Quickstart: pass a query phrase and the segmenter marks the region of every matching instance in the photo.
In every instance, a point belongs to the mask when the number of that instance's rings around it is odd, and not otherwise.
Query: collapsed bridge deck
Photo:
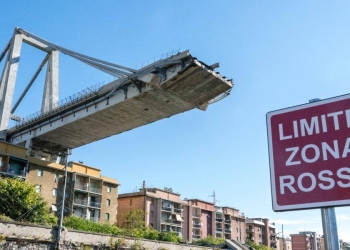
[[[233,86],[233,82],[220,75],[210,67],[191,56],[189,52],[185,51],[176,55],[154,63],[145,67],[132,77],[124,77],[105,85],[94,94],[82,100],[27,122],[23,122],[8,130],[7,140],[15,144],[25,145],[27,141],[32,141],[31,147],[38,149],[40,148],[58,152],[66,148],[75,148],[114,135],[196,108],[204,110],[211,103],[227,95]]]

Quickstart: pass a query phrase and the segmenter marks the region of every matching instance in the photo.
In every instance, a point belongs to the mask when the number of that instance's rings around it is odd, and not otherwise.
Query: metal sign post
[[[339,244],[336,219],[334,207],[330,207],[328,208],[322,208],[321,211],[322,219],[323,229],[325,244],[325,249],[328,250],[335,250],[339,249]]]

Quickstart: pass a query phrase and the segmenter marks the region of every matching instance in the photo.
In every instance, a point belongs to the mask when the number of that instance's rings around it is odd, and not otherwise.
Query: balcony
[[[274,231],[270,231],[270,236],[276,236],[276,233]]]
[[[201,216],[201,214],[199,213],[192,213],[192,216],[195,217],[200,218]]]
[[[216,228],[216,231],[221,233],[222,232],[222,228]]]
[[[100,218],[96,217],[90,217],[90,221],[99,222],[100,220]]]
[[[85,206],[87,206],[87,199],[83,199],[75,198],[73,202],[74,205]]]
[[[90,186],[89,191],[94,193],[101,194],[102,194],[102,189],[100,188]]]
[[[86,215],[82,213],[78,212],[74,212],[73,215],[80,218],[86,219]]]
[[[224,220],[221,218],[216,218],[217,223],[218,222],[222,222]]]
[[[225,229],[225,233],[231,233],[231,229]]]
[[[201,237],[201,235],[199,235],[195,234],[197,235],[192,235],[192,238],[196,239],[200,239]]]
[[[173,209],[169,206],[162,206],[162,210],[171,212],[172,210]]]
[[[89,205],[90,207],[99,208],[101,208],[101,203],[99,202],[91,202],[90,200]]]
[[[231,220],[229,219],[225,219],[224,223],[225,221],[225,224],[231,224]]]
[[[201,228],[201,223],[193,223],[193,227],[197,228]]]
[[[88,184],[86,183],[81,183],[83,184],[79,183],[75,183],[74,188],[79,190],[86,191],[87,193],[88,189]]]
[[[248,240],[254,241],[254,237],[247,237]]]
[[[173,208],[173,211],[176,213],[180,213],[181,215],[182,210],[178,208]]]
[[[181,221],[179,221],[172,219],[162,219],[161,222],[164,223],[176,224],[181,225]]]
[[[249,233],[253,233],[254,231],[254,229],[250,228],[246,229],[246,232]]]

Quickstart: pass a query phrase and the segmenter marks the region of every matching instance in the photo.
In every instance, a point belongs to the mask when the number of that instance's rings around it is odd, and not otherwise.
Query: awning
[[[55,205],[51,205],[51,210],[53,211],[57,211],[57,207]]]
[[[184,222],[184,220],[182,220],[181,216],[177,214],[176,215],[176,220],[179,221]]]

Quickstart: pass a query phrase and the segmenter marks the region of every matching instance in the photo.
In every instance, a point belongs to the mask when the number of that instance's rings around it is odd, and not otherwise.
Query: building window
[[[54,196],[57,196],[57,189],[55,187],[52,192],[53,197]]]
[[[150,225],[153,229],[153,223],[150,223]]]
[[[36,191],[37,193],[41,193],[41,185],[36,185]]]
[[[110,214],[108,213],[106,213],[106,218],[105,216],[106,220],[109,220],[110,216]]]
[[[112,204],[111,203],[110,199],[107,199],[107,205],[108,207]]]
[[[107,186],[107,192],[110,193],[111,191],[111,187],[109,186]]]
[[[43,170],[42,169],[38,169],[37,176],[43,177],[41,176],[43,176]]]
[[[132,199],[130,199],[130,207],[132,204]]]
[[[150,214],[151,216],[152,219],[154,215],[154,212],[152,210]]]

